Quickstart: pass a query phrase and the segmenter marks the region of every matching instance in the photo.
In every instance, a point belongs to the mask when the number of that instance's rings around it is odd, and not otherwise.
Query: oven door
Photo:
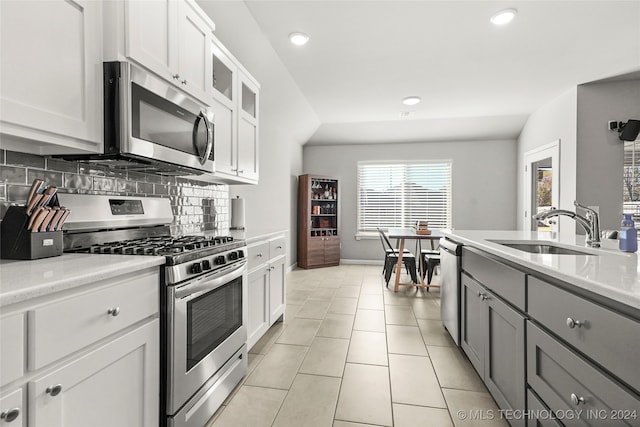
[[[186,283],[168,288],[168,328],[167,413],[172,416],[246,343],[246,316],[247,312],[246,297],[247,286],[246,261],[238,263]]]
[[[110,114],[105,114],[105,127],[112,129],[119,129],[122,133],[116,136],[120,139],[119,151],[123,154],[149,160],[170,163],[210,173],[214,173],[214,124],[213,109],[194,100],[167,82],[129,63],[123,62],[105,63],[105,79],[119,83],[105,86],[106,111],[111,111],[106,107],[118,105],[120,109],[119,113],[115,110]],[[121,121],[122,126],[117,125],[116,121]]]

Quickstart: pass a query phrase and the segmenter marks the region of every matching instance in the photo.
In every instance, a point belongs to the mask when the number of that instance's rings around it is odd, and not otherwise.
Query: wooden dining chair
[[[378,230],[383,248],[385,251],[385,256],[383,269],[383,273],[385,277],[386,286],[388,287],[389,281],[393,272],[394,268],[397,264],[398,260],[398,249],[393,248],[385,232],[378,227]],[[416,271],[416,263],[414,254],[410,251],[404,248],[403,253],[403,264],[415,284],[419,283]]]

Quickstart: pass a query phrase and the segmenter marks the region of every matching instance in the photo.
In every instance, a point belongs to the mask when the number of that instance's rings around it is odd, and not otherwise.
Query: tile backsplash
[[[60,192],[73,193],[153,197],[164,197],[170,199],[175,219],[171,227],[173,234],[178,235],[198,233],[204,231],[220,230],[220,234],[225,234],[229,227],[229,185],[207,183],[194,180],[113,169],[86,163],[72,162],[50,157],[4,150],[0,150],[0,218],[3,218],[8,207],[13,204],[24,204],[33,179],[39,178],[44,180],[46,184],[56,186]]]

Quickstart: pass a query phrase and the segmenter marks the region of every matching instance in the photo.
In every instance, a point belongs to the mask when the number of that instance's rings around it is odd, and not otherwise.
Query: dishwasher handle
[[[459,256],[461,255],[462,245],[456,242],[449,240],[445,238],[441,238],[439,242],[439,246],[441,250],[445,251],[450,254],[455,256]]]

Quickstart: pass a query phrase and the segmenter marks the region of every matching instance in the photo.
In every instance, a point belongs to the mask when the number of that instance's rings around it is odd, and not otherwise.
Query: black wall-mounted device
[[[619,139],[625,141],[633,141],[637,138],[640,133],[640,120],[629,119],[627,123],[623,123],[619,128],[618,133],[619,131]]]

